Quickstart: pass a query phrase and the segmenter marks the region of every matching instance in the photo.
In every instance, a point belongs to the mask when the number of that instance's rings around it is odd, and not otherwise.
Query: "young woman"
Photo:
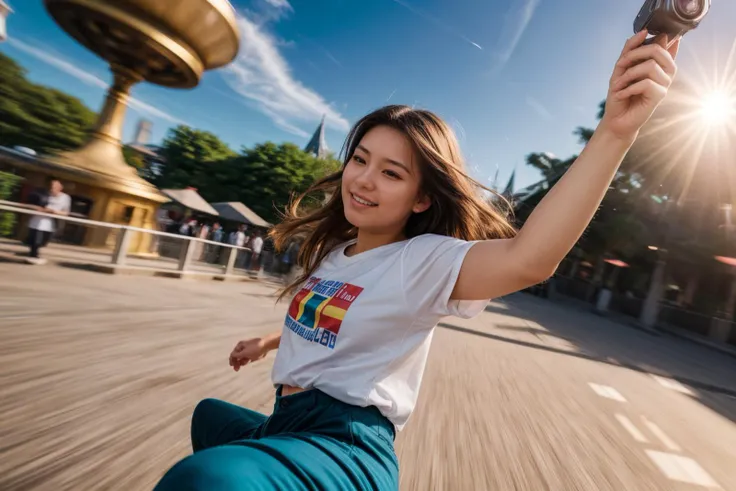
[[[481,197],[479,186],[465,174],[458,146],[448,126],[432,113],[403,106],[387,106],[368,115],[357,123],[346,140],[344,168],[319,182],[310,191],[323,191],[331,197],[323,207],[300,217],[297,201],[274,235],[280,245],[296,234],[306,237],[298,255],[304,273],[283,292],[293,295],[282,333],[239,342],[229,357],[235,371],[278,348],[272,375],[277,397],[271,417],[217,400],[202,400],[194,411],[191,432],[194,454],[174,465],[158,484],[156,490],[394,490],[398,488],[398,465],[394,449],[394,434],[406,424],[416,402],[434,328],[442,316],[472,317],[482,312],[488,301],[547,279],[578,239],[593,216],[621,162],[642,126],[665,96],[675,73],[676,43],[666,50],[663,43],[644,46],[645,32],[628,39],[611,79],[605,114],[588,146],[555,187],[550,191],[517,234],[504,216]]]

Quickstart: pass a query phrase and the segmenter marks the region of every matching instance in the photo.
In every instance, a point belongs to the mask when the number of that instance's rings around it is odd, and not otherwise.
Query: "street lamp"
[[[5,41],[7,38],[6,23],[6,19],[9,14],[13,12],[11,8],[2,0],[0,0],[0,42]]]

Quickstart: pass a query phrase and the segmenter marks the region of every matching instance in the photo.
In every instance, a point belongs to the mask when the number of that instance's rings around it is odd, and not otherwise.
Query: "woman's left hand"
[[[666,49],[667,39],[663,36],[654,43],[649,45],[643,44],[647,36],[647,31],[641,31],[627,41],[616,65],[611,79],[601,126],[619,138],[633,141],[641,128],[649,119],[668,92],[677,70],[675,60],[679,47],[679,39]]]

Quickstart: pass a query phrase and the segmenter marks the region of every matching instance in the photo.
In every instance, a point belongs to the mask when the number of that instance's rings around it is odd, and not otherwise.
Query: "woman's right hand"
[[[229,357],[229,364],[236,371],[251,362],[259,360],[265,357],[269,350],[267,346],[267,341],[263,338],[254,338],[238,342]]]

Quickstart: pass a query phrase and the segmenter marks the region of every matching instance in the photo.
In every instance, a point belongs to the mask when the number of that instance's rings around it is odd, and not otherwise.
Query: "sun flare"
[[[736,117],[736,98],[724,91],[715,91],[708,94],[703,98],[700,110],[700,115],[703,121],[710,125],[721,125],[730,121]]]

